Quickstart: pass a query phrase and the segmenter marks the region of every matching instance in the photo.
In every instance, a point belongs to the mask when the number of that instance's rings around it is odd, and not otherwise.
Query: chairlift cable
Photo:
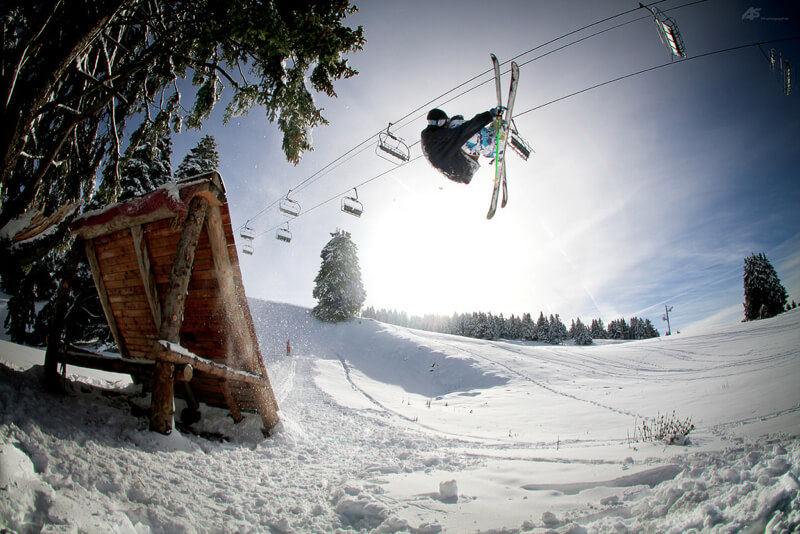
[[[668,62],[631,73],[609,80],[591,86],[555,99],[521,112],[515,112],[515,117],[519,117],[526,114],[540,109],[550,105],[598,88],[662,68],[678,64],[692,60],[729,52],[763,45],[800,39],[800,35],[768,41],[763,41],[740,45],[696,55],[673,61]]]
[[[386,129],[381,129],[333,160],[291,189],[296,192],[306,188],[336,168],[360,154],[369,148],[369,144]],[[592,27],[639,10],[642,6],[627,10],[583,26],[548,41],[519,54],[502,63],[504,65],[551,44]],[[492,69],[488,69],[432,99],[395,121],[389,122],[393,127],[413,116],[414,120],[426,112],[429,106],[444,97],[492,72]],[[637,18],[594,33],[576,40],[524,62],[520,66],[526,65],[548,55],[601,34],[631,23],[650,18],[649,14],[648,16]],[[665,65],[662,65],[648,69],[597,85],[567,96],[515,115],[518,116],[581,93],[629,77],[650,71]],[[492,81],[488,79],[446,100],[442,104],[448,103]],[[276,200],[251,217],[249,222],[258,217],[280,202],[283,197]],[[667,10],[671,11],[705,2],[709,0],[696,0]],[[658,0],[647,5],[652,6],[668,1]],[[416,157],[399,165],[404,165],[420,158]],[[407,146],[412,147],[420,142],[417,141]],[[371,179],[363,183],[370,183]],[[387,173],[382,173],[379,177]]]
[[[298,191],[308,187],[330,171],[349,160],[347,156],[368,144],[384,130],[382,129],[356,145],[314,173],[291,189]],[[605,18],[564,34],[518,55],[503,63],[504,64],[519,58],[548,45],[589,28],[641,9],[638,7],[633,9],[627,10]],[[491,68],[469,79],[413,110],[396,121],[392,121],[391,125],[396,125],[411,117],[416,115],[422,110],[427,110],[427,107],[453,92],[492,72]],[[250,220],[257,218],[277,204],[282,199],[277,199],[251,217]],[[447,103],[491,81],[487,80],[475,86],[444,102]],[[662,3],[668,0],[659,0],[648,5],[654,5]],[[698,0],[687,5],[703,2],[708,0]],[[678,9],[686,5],[673,8]],[[360,154],[363,150],[352,156]],[[523,65],[531,62],[527,61]]]
[[[757,42],[734,46],[689,57],[679,60],[669,62],[644,69],[597,84],[550,101],[519,113],[515,113],[515,117],[518,117],[591,90],[665,67],[691,60],[758,46],[796,40],[800,40],[800,35],[773,40]],[[319,203],[305,211],[300,216],[304,215],[322,206],[340,198],[352,189],[364,186],[388,174],[397,168],[417,161],[424,156],[418,155],[407,162],[382,172],[330,198]],[[281,223],[255,236],[257,237],[273,231],[286,223]],[[408,146],[411,147],[416,146],[421,141],[417,141]]]
[[[296,220],[322,206],[339,199],[353,189],[362,187],[390,173],[400,167],[408,165],[419,160],[424,156],[419,155],[406,162],[398,165],[392,168],[386,170],[374,176],[327,199],[322,201],[308,209],[293,220]],[[273,231],[287,223],[284,222],[274,226],[256,235],[256,238],[260,237]]]

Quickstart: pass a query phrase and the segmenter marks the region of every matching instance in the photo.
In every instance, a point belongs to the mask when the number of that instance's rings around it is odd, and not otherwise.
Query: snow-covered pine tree
[[[549,332],[549,323],[542,312],[540,310],[540,315],[536,323],[536,341],[550,343]]]
[[[651,338],[660,337],[659,333],[650,320],[651,319],[646,319],[644,324],[645,336],[647,339]]]
[[[568,334],[567,328],[560,319],[559,314],[551,315],[550,316],[548,328],[548,342],[552,344],[560,344],[566,339]]]
[[[366,297],[366,293],[363,287],[360,269],[358,262],[356,245],[352,242],[350,233],[341,230],[337,230],[321,252],[322,263],[318,274],[315,280],[315,286],[313,290],[313,297],[318,300],[318,305],[312,310],[312,314],[319,319],[328,322],[340,322],[356,316]]]
[[[606,328],[601,318],[593,319],[591,324],[590,331],[591,337],[594,339],[607,339],[608,335]]]
[[[524,313],[522,321],[522,331],[521,338],[526,341],[531,341],[536,339],[536,325],[532,319],[531,313]]]
[[[593,341],[588,328],[583,324],[579,317],[574,323],[573,332],[573,337],[575,345],[587,345],[592,344]]]
[[[211,135],[205,135],[198,143],[185,157],[175,172],[176,179],[179,180],[189,177],[215,171],[219,168],[219,157],[215,138]]]
[[[627,326],[624,319],[620,318],[620,319],[613,320],[609,323],[608,328],[608,338],[610,339],[621,340],[626,339]]]
[[[172,149],[172,142],[170,136],[164,136],[156,139],[145,141],[135,149],[130,159],[122,169],[120,186],[122,191],[116,201],[122,202],[151,192],[172,179],[171,161]]]
[[[764,254],[753,254],[745,259],[744,272],[744,309],[746,321],[772,317],[784,311],[788,295],[774,268]]]

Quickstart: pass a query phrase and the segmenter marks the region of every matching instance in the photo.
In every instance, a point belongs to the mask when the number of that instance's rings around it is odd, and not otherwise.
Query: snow
[[[202,406],[202,421],[167,437],[147,431],[149,398],[125,376],[68,367],[69,385],[65,395],[47,394],[39,384],[43,351],[0,341],[0,528],[21,532],[461,532],[792,532],[800,527],[800,386],[800,312],[792,311],[771,319],[649,340],[581,346],[478,340],[412,330],[359,319],[336,325],[317,322],[305,308],[251,299],[252,316],[282,414],[273,437],[263,440],[256,414],[235,425],[225,411]],[[674,410],[678,420],[690,418],[696,427],[684,446],[633,441],[634,429]],[[292,343],[292,357],[285,355],[286,339]]]

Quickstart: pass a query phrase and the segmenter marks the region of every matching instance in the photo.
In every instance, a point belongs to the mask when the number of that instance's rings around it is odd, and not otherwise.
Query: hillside
[[[0,391],[0,526],[23,532],[39,532],[45,524],[51,530],[139,532],[320,532],[324,531],[447,532],[629,531],[742,530],[782,532],[800,526],[800,446],[796,437],[800,424],[800,313],[793,311],[770,320],[732,325],[693,335],[580,347],[475,340],[406,329],[362,319],[339,325],[320,324],[302,307],[252,300],[251,307],[260,343],[281,409],[282,422],[273,438],[261,440],[256,416],[234,426],[222,411],[203,407],[204,418],[192,431],[166,437],[148,432],[142,409],[149,403],[125,377],[68,368],[74,383],[65,397],[44,394],[38,383],[43,352],[0,341]],[[643,420],[674,412],[677,420],[690,419],[697,426],[684,446],[636,441]],[[286,339],[292,341],[292,356],[285,356]]]

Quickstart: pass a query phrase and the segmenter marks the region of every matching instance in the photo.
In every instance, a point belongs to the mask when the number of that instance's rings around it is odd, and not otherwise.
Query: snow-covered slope
[[[273,438],[261,440],[256,416],[234,426],[223,411],[205,408],[203,420],[188,431],[167,437],[147,432],[147,401],[125,377],[68,369],[74,380],[66,396],[47,395],[38,384],[42,352],[0,341],[0,394],[0,526],[27,533],[51,530],[102,532],[282,532],[377,531],[381,532],[568,531],[787,531],[800,525],[800,444],[800,313],[794,311],[770,320],[733,325],[700,334],[584,347],[474,340],[395,327],[364,319],[334,326],[315,321],[304,308],[253,300],[250,305],[283,420]],[[691,420],[697,426],[684,446],[638,441],[641,423],[674,411],[676,420]],[[286,357],[286,341],[291,340],[292,356]]]

